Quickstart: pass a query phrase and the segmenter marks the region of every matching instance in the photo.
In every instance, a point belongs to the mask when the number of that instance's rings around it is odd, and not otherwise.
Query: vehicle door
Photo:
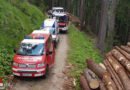
[[[49,37],[48,42],[48,49],[47,53],[49,61],[50,66],[52,63],[53,65],[54,59],[54,50],[52,42],[53,42],[52,37]]]

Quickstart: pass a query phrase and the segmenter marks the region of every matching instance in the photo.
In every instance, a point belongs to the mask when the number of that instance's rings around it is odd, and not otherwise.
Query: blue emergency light
[[[53,25],[53,28],[55,28],[55,22]]]
[[[26,35],[24,39],[29,39],[28,35],[27,37]]]
[[[44,39],[44,37],[40,37],[39,39]]]
[[[32,39],[32,37],[27,36],[26,35],[24,39]]]
[[[41,27],[44,28],[44,22]]]

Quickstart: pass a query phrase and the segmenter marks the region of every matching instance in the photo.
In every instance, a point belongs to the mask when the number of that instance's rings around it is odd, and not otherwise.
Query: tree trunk
[[[71,8],[71,1],[69,0],[67,0],[67,6],[68,4],[67,10],[70,14]]]
[[[98,79],[100,86],[100,90],[107,90],[104,83],[101,81],[102,80],[98,78]]]
[[[79,78],[79,82],[80,84],[83,89],[84,90],[90,90],[90,89],[86,80],[84,76],[82,76]]]
[[[100,66],[93,60],[92,59],[88,59],[86,60],[87,66],[90,70],[91,69],[94,73],[95,71],[95,75],[96,73],[101,79],[103,75],[103,74],[107,72],[106,70],[105,70]]]
[[[125,46],[121,46],[121,50],[122,49],[125,51],[130,54],[130,48]]]
[[[52,7],[54,7],[54,1],[56,0],[51,0],[52,5],[51,3]]]
[[[111,54],[106,56],[108,57],[107,58],[108,60],[111,64],[116,72],[120,78],[124,86],[125,90],[130,90],[130,81],[125,71],[121,65],[113,58]]]
[[[100,27],[98,35],[98,47],[102,52],[104,55],[105,45],[105,41],[106,33],[107,25],[107,21],[108,17],[107,19],[108,15],[108,4],[109,0],[102,0],[102,7],[101,14]]]
[[[130,42],[129,43],[128,41],[127,46],[130,47]]]
[[[80,10],[80,16],[81,26],[81,30],[82,30],[84,26],[85,14],[85,0],[81,0],[81,4],[80,7],[81,5]]]
[[[83,73],[84,73],[84,77],[85,77],[88,83],[90,88],[93,89],[97,89],[99,87],[99,83],[94,72],[93,73],[90,69],[86,68]]]
[[[130,73],[130,61],[125,58],[122,54],[115,49],[114,49],[110,52],[112,52],[112,55],[124,66]]]
[[[102,79],[106,85],[107,89],[110,90],[117,90],[117,89],[115,84],[111,78],[110,74],[100,66],[98,64],[97,65],[95,61],[91,59],[87,59],[86,61],[87,63],[87,67],[90,69],[101,78],[102,78]]]
[[[130,62],[130,54],[129,54],[123,50],[121,49],[117,46],[114,47],[117,49],[120,53],[121,51],[121,55],[122,53]]]
[[[123,86],[119,78],[116,73],[113,69],[110,64],[107,60],[104,60],[103,62],[107,68],[108,71],[111,75],[113,79],[113,80],[115,83],[118,89],[119,90],[124,90]]]
[[[114,34],[115,20],[115,12],[116,4],[116,0],[112,0],[111,9],[110,19],[108,27],[108,42],[107,42],[109,45],[110,50],[113,46],[113,42]]]

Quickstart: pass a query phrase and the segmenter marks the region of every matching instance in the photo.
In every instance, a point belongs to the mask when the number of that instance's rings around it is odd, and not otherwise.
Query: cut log
[[[107,64],[110,68],[112,72],[115,76],[119,83],[122,89],[124,90],[124,87],[119,77],[116,72],[113,68],[109,61],[106,59]]]
[[[126,46],[122,46],[124,45],[121,46],[119,47],[125,51],[130,54],[130,48]]]
[[[84,76],[82,76],[79,78],[79,82],[80,84],[83,89],[84,90],[91,90],[89,87],[89,86]]]
[[[127,46],[130,47],[130,42],[129,43],[128,41]]]
[[[86,68],[83,73],[84,73],[84,76],[88,82],[90,88],[93,89],[97,89],[99,87],[99,83],[94,72],[93,73],[90,69]]]
[[[99,63],[100,66],[105,70],[106,70],[106,68],[104,64],[103,63]]]
[[[125,71],[118,62],[117,63],[114,57],[111,56],[113,55],[107,55],[107,58],[113,67],[120,78],[124,86],[125,90],[130,90],[130,81]]]
[[[121,49],[117,46],[114,47],[120,52],[130,61],[130,54],[129,54],[125,51]]]
[[[130,61],[123,56],[120,52],[115,49],[114,49],[110,52],[112,52],[112,54],[116,59],[117,60],[130,72]]]
[[[114,70],[109,66],[111,65],[109,65],[107,60],[104,60],[103,62],[106,67],[108,71],[111,75],[113,79],[113,80],[115,83],[118,89],[119,90],[124,90],[121,86],[116,76]]]
[[[99,82],[100,87],[99,85],[100,90],[107,90],[104,83],[100,80],[102,79],[97,78]]]
[[[88,59],[86,60],[87,66],[89,69],[90,69],[101,78],[102,78],[103,75],[106,71],[107,73],[107,71],[97,64],[94,60],[90,59]]]
[[[100,66],[93,60],[91,59],[87,59],[86,62],[89,69],[90,69],[101,78],[102,78],[102,79],[104,82],[108,90],[117,90],[117,88],[115,84],[111,78],[110,74]]]

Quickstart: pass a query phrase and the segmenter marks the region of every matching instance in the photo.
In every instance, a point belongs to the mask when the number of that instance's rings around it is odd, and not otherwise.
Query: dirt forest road
[[[51,67],[49,71],[49,75],[46,79],[38,78],[16,78],[15,83],[12,89],[11,87],[11,90],[63,90],[63,86],[65,78],[63,72],[62,72],[66,64],[67,54],[69,46],[68,45],[68,38],[67,34],[61,34],[60,37],[60,41],[58,46],[56,50],[56,54],[54,66],[52,68]]]

